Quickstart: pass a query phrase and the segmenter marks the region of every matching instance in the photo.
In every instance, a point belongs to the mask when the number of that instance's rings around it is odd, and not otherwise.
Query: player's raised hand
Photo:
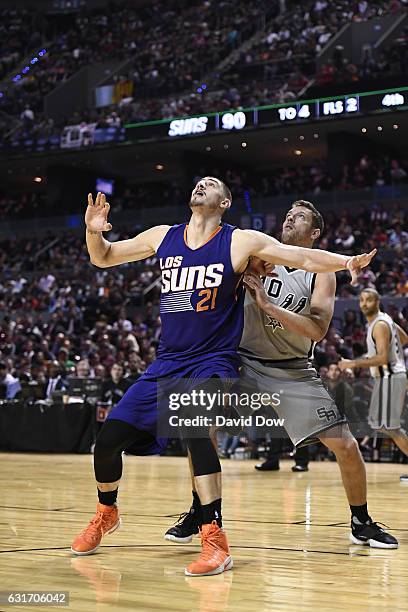
[[[350,257],[347,263],[347,268],[350,272],[351,276],[351,285],[358,285],[358,277],[361,272],[361,270],[369,264],[377,252],[377,249],[373,249],[370,253],[366,253]]]
[[[103,232],[111,230],[112,226],[107,220],[110,207],[109,203],[107,203],[105,194],[98,192],[98,193],[94,204],[93,198],[91,193],[88,194],[88,204],[85,215],[85,223],[88,230],[95,232]]]

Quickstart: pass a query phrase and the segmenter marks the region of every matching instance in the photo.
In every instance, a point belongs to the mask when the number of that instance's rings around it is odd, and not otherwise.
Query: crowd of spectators
[[[352,3],[340,0],[333,5],[326,0],[311,0],[301,5],[295,2],[242,2],[207,0],[204,4],[197,1],[156,0],[135,10],[115,3],[107,10],[83,10],[71,17],[69,22],[39,16],[35,13],[27,13],[34,24],[42,18],[41,28],[34,28],[26,50],[44,38],[44,29],[52,33],[53,37],[46,54],[29,74],[12,86],[0,100],[0,109],[19,120],[9,131],[8,138],[45,137],[60,133],[64,125],[96,122],[99,126],[114,125],[235,108],[263,105],[291,100],[315,75],[318,84],[354,82],[369,75],[376,78],[388,74],[406,74],[407,34],[403,34],[386,49],[381,57],[375,59],[368,49],[359,67],[349,63],[340,50],[316,73],[315,60],[318,53],[343,24],[403,10],[405,4],[399,0],[370,3],[364,1]],[[113,77],[117,88],[113,105],[99,110],[95,108],[74,113],[56,124],[42,113],[44,96],[85,65],[107,59],[122,61],[125,67]],[[265,21],[269,24],[267,29],[221,73],[213,70],[220,61],[258,29],[262,31]],[[205,74],[206,80],[205,88],[199,88]],[[18,10],[11,13],[18,22]],[[20,26],[18,41],[23,42]]]
[[[371,266],[363,270],[359,278],[359,285],[353,288],[348,282],[347,275],[339,272],[337,282],[337,294],[341,297],[352,297],[356,295],[365,287],[376,287],[381,295],[404,297],[408,295],[408,212],[403,205],[388,205],[384,207],[377,204],[367,208],[357,208],[352,214],[345,212],[339,215],[329,211],[325,216],[326,228],[323,236],[319,243],[320,248],[326,249],[351,255],[356,252],[368,252],[373,248],[377,248],[379,252]]]
[[[400,0],[374,2],[349,2],[342,0],[332,3],[325,0],[314,0],[307,3],[289,3],[289,12],[278,16],[268,27],[266,33],[262,33],[254,41],[253,45],[243,51],[235,65],[231,66],[223,77],[228,82],[239,82],[251,75],[261,77],[271,90],[280,93],[270,102],[293,99],[316,75],[316,58],[330,40],[346,23],[369,20],[375,17],[404,10],[406,6]],[[328,72],[332,77],[331,83],[336,78],[344,83],[357,81],[359,77],[357,68],[348,62],[342,53],[338,53],[318,74],[318,82],[326,77]],[[380,60],[381,69],[375,66],[376,62],[369,51],[366,52],[371,56],[370,69],[373,76],[382,77],[388,73],[395,74],[398,69],[394,62]],[[406,66],[400,61],[400,74],[405,74]]]
[[[285,13],[275,18],[273,30],[260,42],[241,54],[236,64],[209,81],[209,87],[199,93],[192,91],[179,95],[150,97],[142,100],[135,94],[139,89],[139,84],[131,73],[116,77],[116,83],[122,83],[127,94],[120,97],[115,105],[98,111],[94,109],[85,115],[71,117],[69,122],[76,123],[83,119],[104,125],[114,113],[122,125],[129,122],[140,122],[153,119],[196,114],[202,112],[259,106],[290,101],[314,78],[318,85],[349,84],[368,78],[376,79],[406,74],[407,66],[408,33],[405,29],[397,39],[385,47],[378,58],[374,58],[371,47],[366,48],[360,64],[356,66],[347,59],[341,46],[337,46],[332,57],[316,71],[315,60],[317,55],[339,27],[350,19],[361,20],[384,14],[388,11],[402,10],[402,3],[383,3],[373,5],[362,2],[355,5],[337,3],[334,13],[329,2],[315,2],[310,10],[300,15],[300,7],[295,8],[293,15]]]
[[[247,198],[270,197],[291,195],[296,196],[315,195],[332,191],[340,192],[376,189],[380,191],[384,187],[403,185],[408,182],[408,163],[395,157],[363,154],[357,163],[347,163],[334,173],[329,170],[326,162],[315,160],[311,166],[302,165],[274,168],[267,172],[230,169],[221,171],[217,166],[202,166],[190,185],[182,184],[176,180],[170,181],[153,182],[124,187],[116,193],[113,199],[114,212],[119,212],[135,208],[140,203],[148,202],[151,207],[164,205],[171,206],[184,205],[195,182],[205,175],[222,176],[230,187],[236,202],[243,202]],[[6,220],[61,215],[61,209],[56,202],[46,196],[46,192],[39,187],[33,191],[15,194],[0,191],[0,219]],[[62,210],[64,214],[78,214],[78,204],[73,201]]]
[[[185,115],[224,109],[255,106],[283,102],[293,99],[315,73],[315,58],[329,40],[346,22],[365,20],[391,12],[401,11],[404,5],[400,1],[372,3],[362,2],[351,3],[344,1],[336,2],[335,6],[325,0],[313,1],[303,4],[288,1],[285,11],[275,17],[270,23],[267,34],[256,38],[253,44],[238,56],[235,63],[220,74],[214,74],[209,82],[210,87],[198,94],[194,92],[178,96],[150,98],[141,102],[136,95],[124,96],[115,108],[123,123]],[[373,76],[383,76],[388,72],[393,75],[396,69],[395,62],[382,63],[375,75],[372,61]],[[130,86],[130,91],[139,90],[139,81],[131,73],[122,76]],[[349,71],[348,64],[342,57],[342,73],[345,79]],[[101,111],[101,117],[112,112],[112,108]],[[400,66],[404,63],[404,58],[400,56]],[[405,64],[400,73],[405,74]]]
[[[325,162],[317,160],[310,166],[289,166],[271,169],[268,173],[251,174],[244,171],[240,172],[231,170],[226,173],[226,180],[236,197],[244,197],[247,192],[250,197],[292,195],[299,194],[318,194],[335,190],[339,192],[354,190],[362,190],[403,184],[408,180],[407,163],[387,156],[377,157],[364,154],[357,163],[345,163],[339,170],[330,171]],[[216,169],[210,175],[218,175]]]
[[[7,193],[0,194],[0,219],[2,220],[16,218],[20,219],[46,215],[51,214],[51,210],[47,206],[46,197],[45,193],[38,191],[32,191],[15,194]]]
[[[160,334],[160,321],[158,317],[158,289],[154,287],[144,300],[143,293],[159,275],[154,260],[123,267],[116,271],[96,269],[92,267],[82,239],[69,234],[58,237],[57,244],[53,235],[35,239],[8,240],[2,242],[0,250],[1,267],[3,272],[0,287],[0,310],[4,315],[0,324],[0,360],[5,367],[5,373],[26,383],[44,383],[50,376],[50,368],[55,367],[63,380],[72,375],[81,377],[89,375],[107,379],[114,362],[126,367],[126,374],[133,380],[154,360]]]
[[[188,9],[181,20],[175,9],[170,18],[172,25],[170,29],[164,19],[158,36],[150,37],[144,49],[135,49],[137,53],[129,66],[126,66],[128,79],[134,83],[135,89],[145,97],[164,95],[168,92],[175,92],[191,89],[210,69],[214,67],[227,55],[261,26],[265,18],[279,12],[279,4],[275,0],[267,4],[259,0],[248,2],[236,2],[232,0],[225,0],[218,2],[208,0]]]
[[[30,72],[12,86],[8,85],[6,92],[0,99],[0,110],[14,116],[21,116],[27,110],[26,123],[43,121],[43,104],[45,96],[61,82],[66,80],[84,66],[94,63],[116,60],[124,64],[140,96],[155,96],[178,91],[195,89],[194,85],[215,65],[261,26],[263,18],[278,11],[278,1],[266,4],[260,0],[250,2],[227,0],[220,2],[209,0],[203,3],[198,0],[155,0],[133,9],[122,2],[113,2],[103,9],[93,10],[83,9],[69,20],[45,15],[41,17],[53,34],[53,39],[47,44],[47,52]],[[22,53],[44,41],[44,36],[35,26],[40,17],[35,13],[28,12],[26,16],[34,25],[29,44],[23,45],[23,34],[20,28],[14,44],[21,51],[13,53],[13,40],[6,38],[4,45],[10,49],[11,61],[5,51],[4,74],[21,59]],[[4,28],[12,27],[13,20],[21,22],[18,10],[5,13]]]
[[[318,86],[326,87],[335,84],[358,84],[359,81],[373,79],[383,79],[384,77],[403,76],[407,75],[408,57],[408,27],[405,27],[395,40],[385,46],[377,57],[374,57],[371,47],[367,46],[364,50],[362,60],[355,65],[346,58],[344,48],[340,45],[336,46],[332,58],[323,64],[316,73],[316,82]]]
[[[40,46],[49,33],[47,21],[45,17],[39,12],[24,8],[8,7],[10,8],[0,8],[0,81],[14,69],[18,64],[30,51],[35,49]]]

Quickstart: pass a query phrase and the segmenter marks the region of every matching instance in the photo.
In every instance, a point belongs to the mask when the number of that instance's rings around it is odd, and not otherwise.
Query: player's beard
[[[190,208],[199,206],[203,206],[204,204],[204,202],[193,201],[193,198],[191,198],[189,204],[189,206]]]
[[[281,242],[284,244],[291,245],[295,245],[296,246],[300,240],[300,236],[298,232],[293,228],[294,229],[284,229],[282,232],[281,238]]]
[[[216,203],[211,204],[211,203],[203,199],[198,200],[193,200],[193,198],[191,198],[189,203],[189,207],[191,208],[206,207],[206,209],[213,211],[215,211],[219,209],[219,205]]]
[[[305,248],[313,248],[313,241],[310,236],[310,233],[306,230],[304,230],[302,235],[302,230],[300,230],[295,227],[291,228],[282,228],[281,241],[283,243],[292,246],[297,246]]]
[[[192,195],[189,203],[190,208],[193,207],[203,206],[206,204],[206,200],[205,196],[200,196]]]
[[[371,317],[375,316],[378,310],[378,308],[377,307],[373,307],[371,308],[362,310],[364,316],[367,317]]]

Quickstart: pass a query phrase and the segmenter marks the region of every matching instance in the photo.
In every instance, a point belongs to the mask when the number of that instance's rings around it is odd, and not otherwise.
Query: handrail
[[[158,276],[150,285],[143,290],[143,297],[144,297],[153,289],[160,284],[161,280],[160,276],[159,278]]]
[[[0,87],[4,88],[6,83],[12,81],[11,76],[13,74],[18,74],[25,65],[30,64],[30,60],[34,57],[37,56],[40,51],[45,48],[48,49],[52,45],[54,41],[45,41],[39,46],[34,47],[31,51],[28,51],[20,61],[16,64],[7,72],[0,81]]]
[[[59,240],[59,238],[54,238],[52,241],[43,247],[33,256],[33,260],[35,261],[41,254],[56,244]]]
[[[328,40],[326,44],[320,52],[316,57],[316,60],[324,55],[328,51],[330,47],[333,47],[333,45],[339,37],[341,37],[347,28],[351,27],[351,23],[345,23],[341,29],[333,36]]]
[[[406,19],[407,15],[408,14],[404,13],[400,15],[400,18],[395,21],[389,28],[377,41],[374,46],[374,50],[377,51],[378,49],[387,38],[391,35],[394,30],[400,26],[402,22]]]

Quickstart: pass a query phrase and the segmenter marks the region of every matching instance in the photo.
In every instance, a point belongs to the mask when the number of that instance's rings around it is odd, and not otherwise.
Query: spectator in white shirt
[[[52,274],[47,274],[49,275],[43,275],[40,279],[38,285],[41,290],[46,293],[49,293],[56,279],[55,278]]]
[[[5,394],[5,399],[13,399],[16,395],[21,389],[20,381],[9,373],[6,365],[4,362],[0,362],[0,386],[6,387]]]

